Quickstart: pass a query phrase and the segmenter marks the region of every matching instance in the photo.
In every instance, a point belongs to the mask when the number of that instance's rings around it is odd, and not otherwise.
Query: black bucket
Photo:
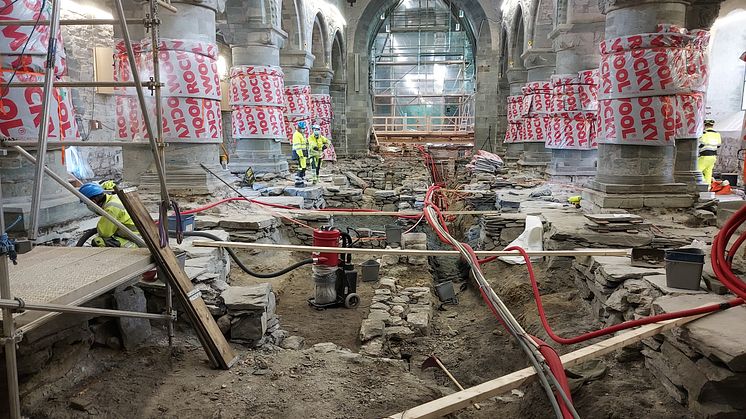
[[[665,259],[672,261],[679,261],[696,263],[700,263],[704,264],[705,253],[702,249],[696,248],[678,248],[680,249],[665,250]]]

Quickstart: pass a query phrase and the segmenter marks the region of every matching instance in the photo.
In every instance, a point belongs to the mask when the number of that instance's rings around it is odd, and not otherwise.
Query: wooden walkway
[[[17,265],[10,265],[10,286],[13,297],[18,297],[29,303],[46,303],[72,305],[80,305],[109,291],[120,285],[139,280],[139,275],[155,267],[148,249],[99,248],[89,247],[52,247],[40,246],[25,254],[19,255]],[[35,311],[28,311],[14,315],[17,327],[25,331],[39,326],[58,314]]]

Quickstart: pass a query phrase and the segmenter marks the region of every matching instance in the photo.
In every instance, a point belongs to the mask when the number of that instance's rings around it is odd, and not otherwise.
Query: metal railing
[[[417,133],[422,135],[455,133],[464,134],[474,132],[474,116],[408,116],[374,116],[372,125],[376,133],[384,133],[388,134],[397,133]]]

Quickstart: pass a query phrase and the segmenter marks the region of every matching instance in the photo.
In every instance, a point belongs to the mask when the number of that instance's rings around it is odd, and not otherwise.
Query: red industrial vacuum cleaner
[[[357,280],[357,274],[352,263],[351,253],[332,253],[322,252],[313,255],[315,261],[312,267],[315,290],[315,295],[307,300],[310,306],[319,309],[337,307],[356,308],[361,300],[356,292]],[[343,249],[352,246],[352,240],[350,235],[330,226],[325,226],[313,231],[313,245],[317,247],[331,247]]]

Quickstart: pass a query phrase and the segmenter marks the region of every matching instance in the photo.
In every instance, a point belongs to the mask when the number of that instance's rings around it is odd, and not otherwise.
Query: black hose
[[[83,247],[87,241],[89,239],[94,236],[97,232],[97,228],[94,228],[84,231],[83,236],[77,241],[76,246],[77,247]]]
[[[228,253],[242,271],[254,277],[261,278],[274,278],[285,274],[304,265],[312,264],[314,260],[311,258],[305,259],[276,272],[266,273],[259,273],[251,271],[238,257],[232,248],[226,248]],[[221,238],[206,232],[195,231],[187,232],[186,231],[182,234],[187,237],[191,236],[198,237],[202,237],[217,241],[221,241]],[[176,237],[176,231],[172,230],[169,230],[169,236]]]

